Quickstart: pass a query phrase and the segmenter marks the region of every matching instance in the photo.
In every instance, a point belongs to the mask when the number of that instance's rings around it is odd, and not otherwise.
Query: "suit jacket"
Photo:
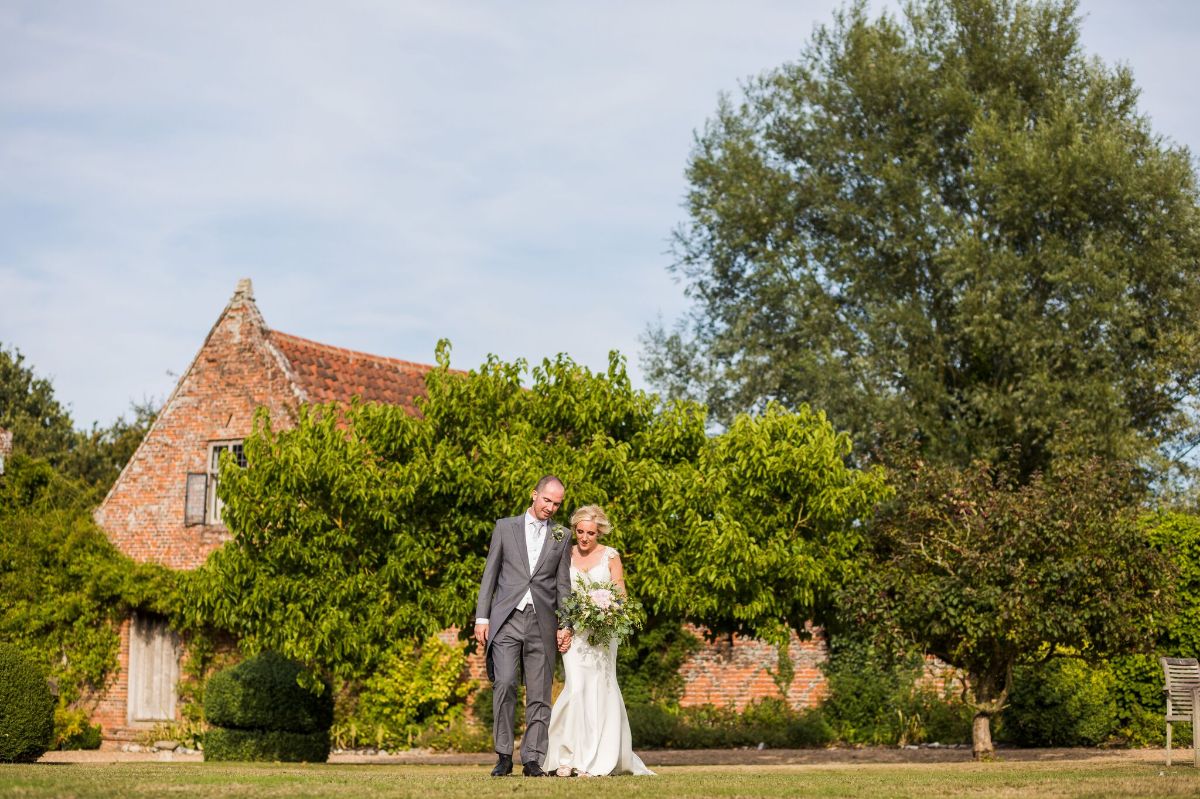
[[[490,631],[487,643],[487,663],[489,678],[494,678],[491,659],[491,643],[502,625],[514,611],[527,589],[531,593],[539,631],[549,654],[556,651],[556,632],[560,625],[557,615],[560,599],[565,598],[571,590],[570,576],[571,536],[568,529],[559,542],[554,539],[553,531],[556,526],[553,522],[548,524],[541,553],[531,574],[525,535],[525,514],[498,520],[493,531],[477,601],[476,618],[488,618]]]

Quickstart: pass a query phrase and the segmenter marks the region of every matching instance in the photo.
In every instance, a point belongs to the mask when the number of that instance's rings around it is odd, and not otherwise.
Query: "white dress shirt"
[[[528,511],[524,514],[525,532],[525,538],[527,547],[529,571],[531,576],[540,557],[545,541],[548,522],[537,520]],[[532,603],[531,589],[528,589],[518,604],[516,610],[522,611]],[[485,618],[476,618],[476,624],[489,624],[489,620]]]
[[[529,571],[531,576],[541,554],[545,539],[546,522],[538,520],[526,513],[525,520],[526,541],[528,554]],[[516,609],[522,611],[533,602],[530,588],[522,598]]]

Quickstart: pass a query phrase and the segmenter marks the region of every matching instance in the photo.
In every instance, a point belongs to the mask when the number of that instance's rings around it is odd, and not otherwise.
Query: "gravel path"
[[[929,748],[868,747],[788,750],[756,749],[712,750],[649,750],[639,753],[648,766],[738,766],[942,763],[971,761],[970,748]],[[1000,748],[997,753],[1000,760],[1030,762],[1131,762],[1164,763],[1164,754],[1162,749],[1096,749],[1084,748],[1016,749]],[[441,753],[412,751],[385,755],[369,755],[345,753],[331,755],[329,762],[335,764],[420,765],[467,765],[490,766],[496,757],[489,753]],[[127,752],[114,749],[87,751],[56,751],[46,753],[38,762],[52,763],[194,762],[202,762],[202,755],[163,751]],[[1192,758],[1189,750],[1173,751],[1173,760],[1185,764]]]

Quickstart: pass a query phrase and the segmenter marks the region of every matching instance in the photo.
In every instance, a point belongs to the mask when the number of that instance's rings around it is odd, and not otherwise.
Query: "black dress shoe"
[[[549,776],[540,766],[537,762],[533,761],[523,763],[523,775],[529,777],[544,777]]]
[[[513,764],[511,755],[499,754],[497,763],[491,772],[491,776],[496,777],[507,776],[512,774]]]

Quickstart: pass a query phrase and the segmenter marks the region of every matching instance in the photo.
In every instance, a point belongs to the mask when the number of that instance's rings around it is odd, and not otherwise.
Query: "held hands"
[[[559,629],[556,634],[558,652],[565,653],[570,647],[572,636],[572,631],[568,629]],[[474,638],[481,646],[486,646],[489,635],[490,628],[488,624],[476,624],[474,630]]]

